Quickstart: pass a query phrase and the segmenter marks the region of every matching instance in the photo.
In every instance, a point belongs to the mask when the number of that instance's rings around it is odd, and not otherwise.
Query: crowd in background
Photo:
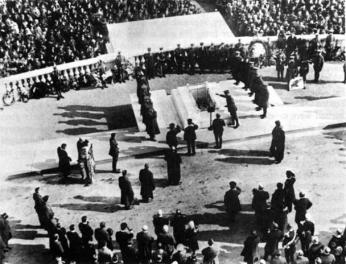
[[[345,34],[345,0],[335,0],[331,1],[323,0],[275,0],[271,1],[263,0],[218,0],[218,9],[223,13],[235,34],[241,36],[253,36],[257,35],[272,36],[278,35],[280,30],[289,31],[293,31],[297,34],[327,33],[328,30],[333,30],[335,34]]]
[[[19,73],[59,64],[95,57],[106,52],[106,45],[108,38],[107,23],[115,23],[197,13],[199,10],[188,0],[165,0],[161,1],[151,0],[140,1],[132,0],[113,1],[69,0],[50,0],[46,1],[30,0],[9,0],[0,2],[0,77]]]

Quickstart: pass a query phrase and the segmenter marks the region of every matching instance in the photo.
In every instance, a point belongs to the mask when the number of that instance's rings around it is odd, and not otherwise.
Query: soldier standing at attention
[[[320,73],[323,67],[324,63],[324,59],[322,55],[322,51],[319,49],[313,58],[313,66],[315,74],[314,82],[317,83],[319,82],[319,79]]]
[[[215,139],[215,148],[220,149],[222,148],[222,137],[225,124],[224,120],[220,118],[220,114],[218,112],[216,115],[216,119],[213,120],[212,127],[211,127],[213,131]]]
[[[195,148],[196,132],[195,132],[198,128],[198,126],[192,122],[192,119],[188,119],[188,125],[184,130],[184,140],[186,140],[187,144],[188,151],[187,154],[190,155],[196,155]]]

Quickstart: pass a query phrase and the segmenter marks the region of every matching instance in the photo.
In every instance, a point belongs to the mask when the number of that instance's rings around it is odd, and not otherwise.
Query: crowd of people
[[[345,2],[342,0],[328,1],[306,0],[295,0],[291,1],[283,0],[266,1],[244,0],[238,0],[234,1],[226,0],[217,0],[218,10],[223,13],[226,20],[229,24],[236,35],[243,36],[254,36],[258,35],[271,36],[275,36],[279,34],[280,30],[284,30],[284,32],[293,31],[297,34],[327,33],[328,29],[337,34],[345,34]]]
[[[106,263],[143,264],[154,263],[195,264],[199,263],[208,264],[218,263],[219,248],[215,243],[212,237],[208,240],[208,246],[200,251],[203,258],[201,263],[196,252],[200,250],[198,239],[199,228],[196,220],[178,210],[173,214],[164,214],[161,209],[153,216],[152,223],[154,228],[151,232],[146,224],[136,235],[126,222],[121,223],[119,231],[115,233],[113,229],[106,226],[106,222],[101,222],[98,228],[94,229],[90,225],[86,216],[82,217],[77,229],[75,225],[71,224],[68,231],[62,226],[48,203],[48,196],[40,195],[40,188],[36,188],[33,197],[40,224],[48,233],[51,253],[58,263],[77,263],[82,260],[87,263]],[[309,212],[313,204],[302,190],[296,197],[295,184],[297,179],[294,172],[286,170],[286,178],[284,182],[278,182],[277,187],[271,196],[262,184],[252,190],[253,195],[252,204],[255,226],[246,237],[241,255],[246,263],[277,264],[344,264],[346,257],[346,230],[338,229],[326,245],[322,244],[315,232],[315,225]],[[230,181],[230,189],[224,194],[224,205],[230,224],[237,222],[237,216],[242,209],[242,204],[239,198],[242,191],[235,181]],[[140,192],[144,203],[153,200],[154,176],[146,163],[144,167],[139,173],[139,178],[142,185]],[[0,220],[0,231],[4,244],[8,246],[8,240],[12,237],[4,235],[4,230],[10,230],[8,222],[6,228],[6,217],[5,213]],[[125,185],[126,177],[126,170],[118,180],[121,191],[121,200],[129,198],[124,195],[121,185]],[[288,215],[295,210],[295,219],[296,229],[288,220]],[[263,254],[259,249],[259,242],[265,243]],[[126,202],[121,201],[128,210]],[[132,200],[134,194],[132,189]]]
[[[123,1],[95,1],[85,0],[81,1],[53,0],[46,1],[28,0],[17,1],[0,1],[0,78],[10,75],[59,64],[95,57],[106,52],[106,45],[108,38],[107,23],[117,23],[155,18],[191,14],[200,12],[189,0],[181,0],[175,1],[171,0],[157,1],[152,0],[140,1],[129,0]]]

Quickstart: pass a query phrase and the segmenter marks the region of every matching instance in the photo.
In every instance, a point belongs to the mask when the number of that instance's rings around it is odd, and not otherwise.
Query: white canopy
[[[199,46],[200,42],[204,42],[205,45],[234,42],[235,38],[225,21],[219,12],[211,12],[192,15],[181,16],[162,18],[140,21],[111,24],[107,24],[110,38],[109,52],[116,52],[121,51],[126,57],[144,54],[149,46],[153,52],[159,51],[160,46],[165,50],[172,50],[176,48],[178,43],[183,47],[189,47],[191,43]]]

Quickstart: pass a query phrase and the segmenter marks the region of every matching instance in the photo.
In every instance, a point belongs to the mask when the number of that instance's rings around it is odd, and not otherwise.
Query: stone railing
[[[0,79],[0,97],[6,92],[7,89],[17,88],[15,87],[27,89],[35,82],[40,79],[43,81],[52,79],[50,76],[53,70],[53,66],[32,71],[14,75]],[[99,57],[63,64],[57,66],[58,71],[63,74],[66,79],[77,78],[85,73],[93,71],[97,66],[98,63],[101,59],[109,68],[114,62],[116,57],[116,53],[111,53],[98,56]],[[267,37],[257,36],[259,37],[242,37],[236,38],[235,36],[233,43],[228,44],[236,44],[240,38],[241,42],[247,46],[253,41],[258,40],[265,42],[270,44],[270,47],[276,47],[277,36],[273,36]],[[345,47],[345,35],[334,35],[340,46]],[[308,40],[314,39],[315,35],[300,35],[296,38],[302,38]],[[320,35],[319,37],[323,44],[327,36],[328,35]],[[135,58],[128,58],[133,64]],[[143,55],[144,54],[139,54],[136,56]],[[208,45],[206,42],[205,44],[207,47]],[[181,47],[184,48],[190,48],[188,47]],[[154,53],[157,51],[153,51]]]

